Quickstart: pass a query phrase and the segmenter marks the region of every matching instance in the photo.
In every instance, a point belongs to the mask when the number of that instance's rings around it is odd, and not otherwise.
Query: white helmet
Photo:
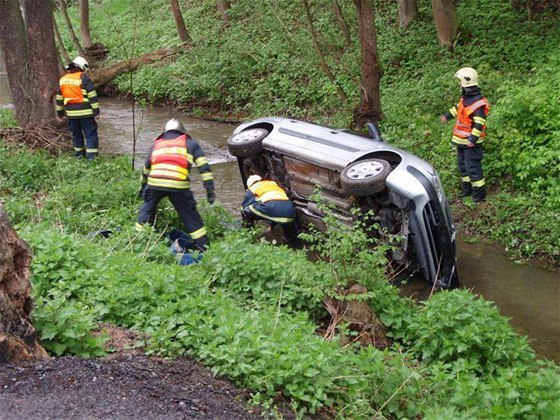
[[[186,129],[184,125],[178,120],[174,118],[172,118],[166,122],[164,132],[171,131],[171,130],[178,131],[184,133],[186,133]]]
[[[72,62],[74,65],[83,71],[86,72],[89,70],[89,66],[87,60],[80,56],[77,56]]]
[[[261,176],[257,175],[251,175],[247,180],[247,187],[250,188],[253,184],[262,180]]]
[[[459,79],[462,87],[478,86],[478,73],[474,69],[469,67],[464,67],[466,68],[462,68],[455,73],[455,77]]]

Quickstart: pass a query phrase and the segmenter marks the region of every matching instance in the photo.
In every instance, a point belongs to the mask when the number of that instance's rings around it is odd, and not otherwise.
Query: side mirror
[[[384,142],[383,138],[381,136],[380,131],[376,124],[371,122],[366,124],[369,133],[373,140]]]

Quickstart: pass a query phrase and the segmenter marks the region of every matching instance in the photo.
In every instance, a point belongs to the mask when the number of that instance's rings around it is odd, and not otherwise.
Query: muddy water
[[[459,272],[463,285],[497,304],[502,314],[511,318],[511,324],[520,333],[528,336],[533,347],[541,357],[553,360],[560,365],[560,271],[548,271],[531,266],[514,264],[500,248],[488,245],[468,243],[459,239],[458,244]],[[179,115],[159,107],[144,109],[135,106],[135,124],[132,123],[132,105],[128,100],[101,98],[102,117],[99,121],[100,131],[100,153],[114,153],[132,156],[134,138],[136,132],[135,166],[139,167],[143,162],[152,141],[161,131],[166,120]],[[232,212],[236,212],[243,192],[236,162],[226,151],[225,142],[235,126],[226,124],[181,117],[193,136],[199,140],[211,164],[215,175],[218,200]],[[422,298],[429,295],[430,289],[424,281],[414,280],[402,292]],[[6,76],[0,60],[0,108],[11,106]],[[193,190],[197,198],[205,197],[201,181],[193,179]]]

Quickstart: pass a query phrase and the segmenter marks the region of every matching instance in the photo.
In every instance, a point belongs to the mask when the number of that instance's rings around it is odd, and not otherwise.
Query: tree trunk
[[[22,128],[31,125],[41,125],[54,119],[54,105],[53,98],[58,88],[57,83],[59,74],[57,56],[52,23],[53,17],[51,0],[40,1],[26,0],[22,2],[26,11],[25,15],[26,19],[25,25],[18,0],[1,0],[0,5],[0,15],[4,18],[0,27],[0,42],[2,46],[17,121]]]
[[[170,0],[170,4],[171,8],[175,21],[179,37],[182,43],[187,43],[192,41],[192,40],[186,28],[182,14],[180,8],[178,0]]]
[[[355,127],[361,130],[367,122],[376,122],[383,117],[380,98],[380,83],[382,72],[379,62],[376,41],[375,15],[372,0],[354,0],[358,13],[358,25],[360,42],[361,58],[361,75],[362,81],[360,87],[362,101],[360,108],[355,110],[354,115],[354,123]]]
[[[432,6],[439,42],[450,49],[453,47],[453,43],[457,33],[458,25],[454,6],[452,0],[432,0]]]
[[[53,19],[53,29],[55,36],[56,42],[58,45],[58,50],[60,54],[63,58],[65,63],[67,64],[71,62],[72,60],[69,55],[65,47],[56,23],[56,19]]]
[[[418,15],[418,7],[417,0],[398,0],[398,7],[399,25],[405,30],[410,24]]]
[[[73,44],[79,55],[83,57],[85,53],[82,48],[73,28],[73,26],[68,13],[65,0],[58,0],[58,4],[67,26]]]
[[[25,27],[18,0],[0,0],[0,16],[2,16],[2,24],[0,24],[0,44],[2,48],[12,99],[14,106],[16,119],[19,125],[23,126],[27,125],[33,104],[32,99],[33,96],[28,81],[27,44],[26,40]]]
[[[338,0],[333,0],[333,5],[332,3],[334,13],[336,17],[338,25],[342,32],[344,36],[345,42],[345,47],[351,44],[351,36],[350,31],[342,13]]]
[[[216,0],[217,7],[222,17],[226,24],[230,22],[230,18],[228,12],[230,5],[228,1],[226,0]]]
[[[335,77],[328,65],[326,61],[323,53],[317,39],[317,34],[314,27],[310,10],[309,5],[307,0],[302,0],[304,7],[308,23],[308,27],[312,38],[313,43],[317,52],[320,62],[321,67],[328,78],[335,87],[342,101],[346,103],[348,102],[348,98],[345,92],[336,81]]]
[[[47,353],[40,344],[35,330],[30,322],[31,310],[33,305],[30,295],[31,291],[30,276],[30,265],[32,257],[31,250],[23,240],[19,239],[16,233],[10,225],[0,203],[0,350],[0,363],[11,363],[15,364],[23,361],[48,358]]]
[[[91,48],[92,44],[90,32],[89,17],[89,0],[80,0],[80,32],[84,49]]]
[[[33,104],[32,117],[29,122],[36,125],[41,125],[53,120],[55,116],[54,105],[54,97],[58,89],[59,72],[58,67],[58,59],[52,23],[53,19],[53,7],[52,0],[44,0],[40,2],[33,0],[24,0],[27,33],[28,59],[30,66],[30,86],[33,91]]]

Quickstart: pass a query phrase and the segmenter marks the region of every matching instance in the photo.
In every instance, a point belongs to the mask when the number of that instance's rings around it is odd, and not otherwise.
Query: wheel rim
[[[359,163],[350,168],[347,172],[348,177],[354,179],[358,180],[371,178],[377,176],[383,171],[384,167],[380,162],[374,161],[368,161]]]
[[[233,137],[231,140],[232,143],[246,143],[254,141],[258,139],[262,134],[262,130],[258,129],[250,129],[252,130],[247,130],[240,133]]]

